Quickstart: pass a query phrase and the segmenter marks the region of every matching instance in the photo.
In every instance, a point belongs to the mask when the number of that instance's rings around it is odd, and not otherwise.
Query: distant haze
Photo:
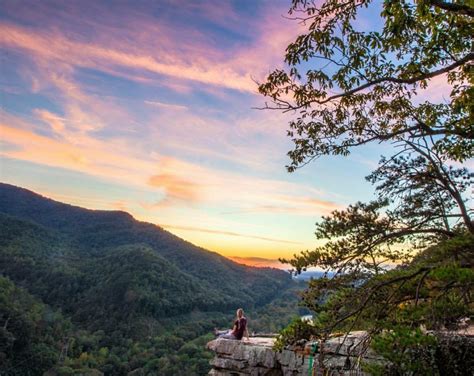
[[[227,256],[232,260],[241,264],[257,267],[267,267],[276,268],[284,270],[292,269],[290,265],[281,263],[279,260],[275,259],[264,258],[258,257],[247,257],[231,256]]]

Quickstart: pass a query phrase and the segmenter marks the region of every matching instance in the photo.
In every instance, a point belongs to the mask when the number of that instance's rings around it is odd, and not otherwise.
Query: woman
[[[236,320],[234,321],[233,328],[228,330],[220,331],[216,330],[215,335],[219,338],[232,339],[237,340],[241,340],[245,333],[247,340],[249,340],[248,330],[247,329],[247,320],[245,316],[244,317],[244,312],[242,308],[239,308],[236,312]]]

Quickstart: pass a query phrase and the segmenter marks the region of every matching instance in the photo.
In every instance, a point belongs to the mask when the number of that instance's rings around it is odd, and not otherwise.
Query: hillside
[[[125,212],[88,210],[54,201],[27,190],[6,184],[0,184],[0,276],[7,277],[10,283],[22,289],[40,304],[43,312],[62,312],[65,321],[71,320],[71,327],[61,334],[66,338],[76,338],[83,336],[95,338],[87,353],[95,359],[100,349],[105,348],[121,361],[107,369],[107,357],[103,358],[104,365],[94,364],[101,370],[113,369],[105,374],[124,374],[159,358],[169,360],[172,353],[180,350],[184,344],[210,331],[214,326],[227,325],[235,308],[241,306],[249,310],[265,311],[278,313],[278,317],[260,317],[259,323],[267,322],[268,329],[273,329],[288,313],[287,303],[281,301],[281,296],[295,296],[290,291],[296,287],[288,274],[276,269],[247,267],[233,262],[217,254],[195,246],[152,224],[138,221]],[[130,366],[130,346],[140,346],[147,356],[134,366]],[[10,315],[4,310],[12,305],[5,301],[0,318],[0,325],[4,325]],[[196,367],[196,356],[188,359],[190,368]],[[206,357],[201,354],[200,368],[205,367]],[[10,349],[0,351],[11,356],[16,352]],[[80,357],[84,350],[77,347],[75,355]],[[159,353],[150,352],[150,348],[161,348]],[[58,352],[63,344],[57,344]],[[168,374],[173,374],[173,365]],[[95,365],[85,362],[88,367]]]
[[[137,221],[127,213],[118,211],[99,211],[89,210],[57,202],[46,198],[24,189],[5,184],[0,184],[0,213],[6,214],[16,219],[34,223],[41,226],[55,245],[60,242],[67,247],[66,252],[71,263],[73,257],[80,257],[81,261],[104,257],[115,257],[109,250],[126,246],[139,247],[142,258],[144,248],[150,252],[149,257],[168,263],[178,270],[168,269],[178,273],[183,280],[198,282],[207,296],[199,308],[208,309],[226,310],[237,305],[260,304],[270,301],[281,288],[288,284],[289,277],[287,273],[274,269],[256,269],[235,263],[215,253],[193,245],[152,224]],[[50,263],[64,263],[64,259],[53,257],[57,256],[50,247],[48,253]],[[44,252],[44,244],[36,246]]]

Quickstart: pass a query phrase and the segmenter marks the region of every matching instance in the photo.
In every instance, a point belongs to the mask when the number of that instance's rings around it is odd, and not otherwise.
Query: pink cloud
[[[426,101],[426,100],[437,103],[446,103],[450,101],[450,94],[452,89],[452,85],[448,83],[447,79],[447,75],[440,75],[428,80],[428,84],[427,88],[423,90],[419,88],[416,99],[420,101]]]
[[[290,27],[278,27],[286,8],[273,7],[270,13],[255,29],[259,39],[255,42],[239,46],[231,56],[215,48],[200,31],[194,31],[191,41],[182,39],[187,33],[188,29],[177,35],[174,29],[164,23],[160,23],[135,9],[128,14],[122,9],[114,10],[120,17],[113,24],[108,17],[103,25],[97,15],[104,11],[95,3],[85,21],[94,34],[72,28],[68,33],[57,32],[70,24],[79,25],[75,19],[79,10],[72,3],[52,10],[41,4],[36,4],[33,11],[22,6],[21,13],[29,13],[30,22],[36,22],[35,14],[44,16],[47,10],[52,11],[55,17],[48,17],[54,26],[41,31],[17,27],[10,24],[0,24],[0,43],[8,47],[25,51],[34,58],[37,71],[31,75],[32,84],[36,91],[47,87],[59,90],[59,95],[53,92],[50,96],[63,102],[64,128],[62,135],[73,142],[87,133],[100,131],[113,124],[115,131],[123,124],[127,123],[126,131],[137,131],[140,127],[121,105],[98,95],[85,94],[84,90],[73,77],[75,67],[87,67],[146,83],[157,82],[147,72],[152,71],[165,74],[159,77],[159,82],[183,93],[189,90],[189,81],[209,83],[214,95],[221,95],[218,88],[234,88],[255,92],[256,85],[250,78],[250,72],[265,72],[271,60],[280,56],[286,42],[291,38]],[[275,145],[281,144],[284,127],[275,133],[273,115],[263,114],[240,116],[234,120],[232,126],[216,119],[215,114],[205,117],[200,114],[176,114],[176,110],[182,111],[188,107],[178,104],[149,99],[145,104],[162,110],[157,118],[147,124],[148,130],[155,133],[151,137],[161,140],[166,132],[166,143],[184,151],[201,155],[212,155],[233,162],[261,169],[269,168],[268,160],[277,158]],[[227,6],[206,6],[202,14],[219,23],[223,14],[237,21],[239,16]],[[254,134],[265,133],[273,142],[256,145],[249,141]],[[265,49],[266,39],[272,42],[272,48]],[[275,44],[281,44],[281,49],[277,52],[272,49]],[[127,26],[126,32],[119,26],[125,22]],[[281,125],[287,122],[280,119]],[[51,116],[48,120],[51,126]]]
[[[47,59],[64,63],[74,66],[104,70],[104,67],[119,67],[131,69],[139,78],[143,77],[143,72],[149,72],[161,75],[182,79],[244,91],[256,92],[256,85],[251,79],[249,74],[243,74],[235,71],[232,67],[220,64],[210,64],[209,60],[204,63],[188,63],[181,61],[176,61],[178,56],[168,55],[153,56],[131,52],[125,52],[116,48],[103,46],[90,43],[82,43],[65,38],[59,34],[43,34],[3,23],[0,27],[0,43],[5,46],[22,49]]]
[[[40,119],[50,126],[53,131],[58,134],[60,134],[64,132],[65,128],[65,124],[64,124],[66,119],[58,116],[49,111],[42,109],[35,109],[34,112],[38,117]]]
[[[146,124],[138,124],[128,108],[114,99],[96,93],[75,79],[76,68],[91,68],[148,84],[158,81],[183,92],[190,89],[189,82],[205,83],[218,95],[220,88],[254,92],[256,88],[250,73],[265,74],[275,61],[280,61],[287,42],[293,38],[295,24],[280,17],[284,11],[275,7],[248,32],[257,39],[225,51],[218,50],[212,41],[200,31],[177,31],[165,23],[160,23],[134,9],[127,14],[119,9],[119,19],[101,22],[99,5],[92,3],[89,16],[84,18],[88,28],[77,26],[75,4],[66,4],[47,16],[54,24],[40,29],[22,27],[0,22],[0,45],[26,54],[30,63],[25,74],[30,76],[33,90],[46,95],[62,107],[60,114],[41,108],[34,109],[34,122],[26,124],[5,119],[2,128],[6,139],[17,148],[4,153],[9,157],[77,171],[114,181],[121,181],[160,193],[161,201],[147,206],[149,211],[165,205],[226,205],[235,210],[297,215],[326,214],[335,204],[323,200],[302,202],[298,197],[319,197],[320,193],[307,186],[275,179],[255,178],[222,167],[211,167],[200,162],[206,157],[219,162],[230,162],[253,171],[271,172],[276,167],[283,171],[283,165],[276,161],[285,149],[284,127],[276,129],[275,123],[285,124],[276,114],[242,111],[233,117],[219,118],[220,113],[193,113],[179,103],[150,99],[140,105],[161,109],[152,112]],[[237,22],[237,15],[225,6],[214,10],[207,15],[218,23],[226,12]],[[28,17],[39,24],[46,11],[44,4],[35,4]],[[50,138],[37,131],[46,124],[53,132],[56,138]],[[177,151],[189,155],[188,159],[173,157],[162,149],[167,146],[175,156]],[[134,137],[123,137],[124,132],[134,133]],[[113,136],[104,136],[108,130]],[[67,29],[69,23],[76,25]]]
[[[90,4],[87,11],[72,4],[63,4],[55,9],[42,3],[27,8],[21,4],[6,10],[13,14],[19,14],[36,28],[25,28],[6,23],[0,24],[0,43],[5,46],[25,51],[43,59],[71,66],[96,69],[142,82],[152,82],[169,76],[176,81],[191,81],[248,92],[256,93],[256,86],[251,77],[257,75],[260,80],[277,63],[281,63],[285,48],[299,30],[297,24],[282,17],[287,11],[287,6],[272,6],[260,20],[243,20],[229,4],[219,2],[215,4],[186,5],[182,11],[190,17],[196,17],[196,13],[217,25],[228,28],[234,28],[234,32],[247,33],[252,36],[253,42],[236,44],[227,50],[217,46],[211,35],[189,25],[179,28],[162,19],[154,18],[138,5],[134,10],[117,5],[114,10],[114,17],[99,17],[109,11],[97,3]]]
[[[181,105],[173,104],[169,103],[165,103],[158,101],[153,101],[147,100],[143,102],[148,105],[165,109],[172,110],[177,110],[179,111],[188,109],[188,107]]]

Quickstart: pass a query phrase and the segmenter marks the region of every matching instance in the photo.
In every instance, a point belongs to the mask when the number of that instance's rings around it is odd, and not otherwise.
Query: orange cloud
[[[282,195],[280,196],[272,197],[274,203],[272,204],[260,205],[246,209],[240,209],[233,211],[227,211],[221,214],[261,213],[278,213],[282,214],[305,215],[313,216],[322,215],[326,215],[337,209],[342,209],[344,206],[331,201],[327,201],[308,197],[288,196]]]
[[[236,237],[241,237],[266,241],[271,242],[290,244],[303,244],[300,242],[292,241],[281,239],[260,236],[254,235],[249,235],[230,231],[214,230],[204,228],[189,226],[182,226],[162,224],[160,226],[167,229],[173,230],[173,229],[177,230],[181,230],[207,233],[224,235]]]
[[[109,205],[115,209],[122,211],[128,212],[129,210],[126,202],[119,200],[121,201],[117,201],[109,203]]]
[[[177,200],[185,202],[196,202],[199,196],[198,192],[199,186],[191,181],[182,178],[168,173],[162,173],[164,174],[154,175],[149,178],[148,183],[150,186],[162,188],[165,190],[167,198],[167,202]],[[164,204],[161,201],[160,204]]]
[[[40,192],[43,195],[54,200],[71,204],[95,210],[117,210],[128,211],[128,203],[125,201],[117,201],[113,202],[96,194],[88,195],[79,194],[74,188],[70,189],[66,189],[62,186],[57,192],[54,187],[49,187],[43,182],[27,187],[25,187],[36,192]]]
[[[165,199],[151,204],[144,203],[143,207],[149,211],[164,205],[170,206],[187,204],[200,205],[211,205],[228,208],[227,213],[261,212],[301,216],[326,214],[340,205],[319,198],[323,193],[311,187],[282,180],[259,178],[245,175],[232,171],[205,167],[176,158],[156,153],[152,155],[138,153],[133,140],[129,142],[118,139],[99,140],[84,134],[80,137],[73,137],[60,139],[50,138],[34,132],[37,126],[27,123],[16,117],[3,113],[0,123],[1,139],[13,147],[0,151],[6,157],[77,171],[123,184],[132,185],[155,192],[157,188],[165,195]],[[50,120],[57,118],[49,113],[39,112],[43,118]]]
[[[73,141],[67,140],[59,140],[40,135],[31,130],[33,126],[15,117],[3,113],[0,117],[0,133],[4,141],[17,147],[11,150],[2,150],[1,155],[11,158],[29,161],[54,167],[59,167],[81,172],[123,183],[125,178],[127,184],[142,185],[143,173],[148,171],[150,176],[157,168],[156,163],[135,158],[123,153],[120,147],[116,149],[113,141],[101,142],[86,136]]]
[[[310,197],[297,197],[283,196],[282,200],[295,205],[296,211],[301,210],[309,211],[308,212],[313,215],[316,213],[323,214],[328,214],[335,210],[342,209],[344,206],[340,204],[330,201],[323,200]]]

